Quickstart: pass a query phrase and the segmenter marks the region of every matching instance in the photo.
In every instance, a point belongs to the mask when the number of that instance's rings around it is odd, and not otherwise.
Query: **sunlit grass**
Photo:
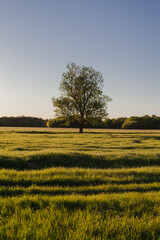
[[[149,193],[145,194],[131,194],[106,194],[87,196],[87,197],[79,195],[50,197],[48,196],[36,196],[13,197],[9,199],[3,199],[0,201],[1,217],[3,220],[1,222],[0,229],[1,239],[127,239],[159,239],[160,229],[160,210],[159,206],[160,202],[160,194]]]
[[[4,150],[2,154],[18,156],[23,156],[28,154],[40,152],[41,153],[58,153],[62,152],[69,153],[83,153],[88,154],[95,155],[130,154],[160,154],[160,146],[159,142],[160,138],[160,131],[140,131],[126,130],[122,131],[118,130],[113,131],[99,130],[87,130],[83,135],[77,134],[77,130],[73,129],[48,130],[42,129],[27,129],[29,130],[15,128],[11,129],[7,129],[2,128],[0,131],[0,149]]]
[[[23,240],[60,239],[73,240],[100,239],[138,240],[146,239],[150,240],[160,239],[160,131],[108,130],[85,130],[85,134],[79,134],[77,129],[10,128],[0,128],[0,239],[18,239]]]

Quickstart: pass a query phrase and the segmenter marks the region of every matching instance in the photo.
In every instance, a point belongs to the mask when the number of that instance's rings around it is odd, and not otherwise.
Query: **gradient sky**
[[[66,69],[66,63],[74,62],[79,65],[91,66],[102,73],[104,78],[104,93],[111,97],[113,100],[108,107],[109,118],[125,116],[138,116],[155,114],[160,115],[160,0],[0,0],[0,116],[32,116],[46,118],[54,118],[53,110],[51,98],[60,96],[59,87],[62,74]]]

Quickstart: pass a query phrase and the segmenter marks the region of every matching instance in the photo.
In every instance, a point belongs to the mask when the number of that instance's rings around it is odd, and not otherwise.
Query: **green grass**
[[[160,240],[160,131],[99,130],[85,130],[85,134],[79,134],[77,129],[0,128],[0,239],[14,240],[18,239],[22,240],[26,239],[31,240],[52,239],[81,240],[92,239],[147,240]]]
[[[77,195],[51,197],[47,196],[27,196],[7,198],[0,201],[1,216],[2,220],[0,227],[1,239],[127,239],[159,239],[160,229],[160,210],[159,206],[160,202],[160,194],[149,193],[145,194],[128,194],[107,194],[87,196]]]

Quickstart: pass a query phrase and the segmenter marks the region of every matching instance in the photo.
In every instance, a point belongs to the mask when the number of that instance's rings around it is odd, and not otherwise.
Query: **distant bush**
[[[74,128],[79,126],[77,124],[73,117],[71,118],[60,117],[58,118],[52,119],[47,121],[46,126],[49,128],[55,128],[53,127],[57,128],[55,127],[59,128],[63,128],[67,127]]]
[[[98,117],[92,118],[94,117],[90,117],[90,119],[89,117],[85,123],[85,127],[88,128],[104,128],[104,120],[103,122],[102,118]]]
[[[136,117],[134,116],[126,119],[123,124],[122,127],[124,129],[160,129],[160,117],[158,117],[154,115],[151,117],[147,115],[146,115],[142,117]]]
[[[131,117],[131,118],[126,119],[123,124],[122,127],[124,129],[141,129],[141,125],[142,125],[140,121],[140,119],[135,118]]]
[[[113,119],[109,119],[109,118],[105,120],[104,120],[103,124],[104,128],[115,129],[121,129],[123,124],[126,119],[127,118],[119,117],[121,118]]]
[[[0,126],[15,127],[45,127],[46,123],[46,120],[44,120],[40,118],[32,117],[28,117],[23,116],[19,117],[1,117],[0,120]]]

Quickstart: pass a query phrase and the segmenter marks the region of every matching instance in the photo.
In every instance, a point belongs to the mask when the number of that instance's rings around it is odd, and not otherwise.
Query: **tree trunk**
[[[83,125],[80,125],[79,129],[79,133],[83,133]]]

